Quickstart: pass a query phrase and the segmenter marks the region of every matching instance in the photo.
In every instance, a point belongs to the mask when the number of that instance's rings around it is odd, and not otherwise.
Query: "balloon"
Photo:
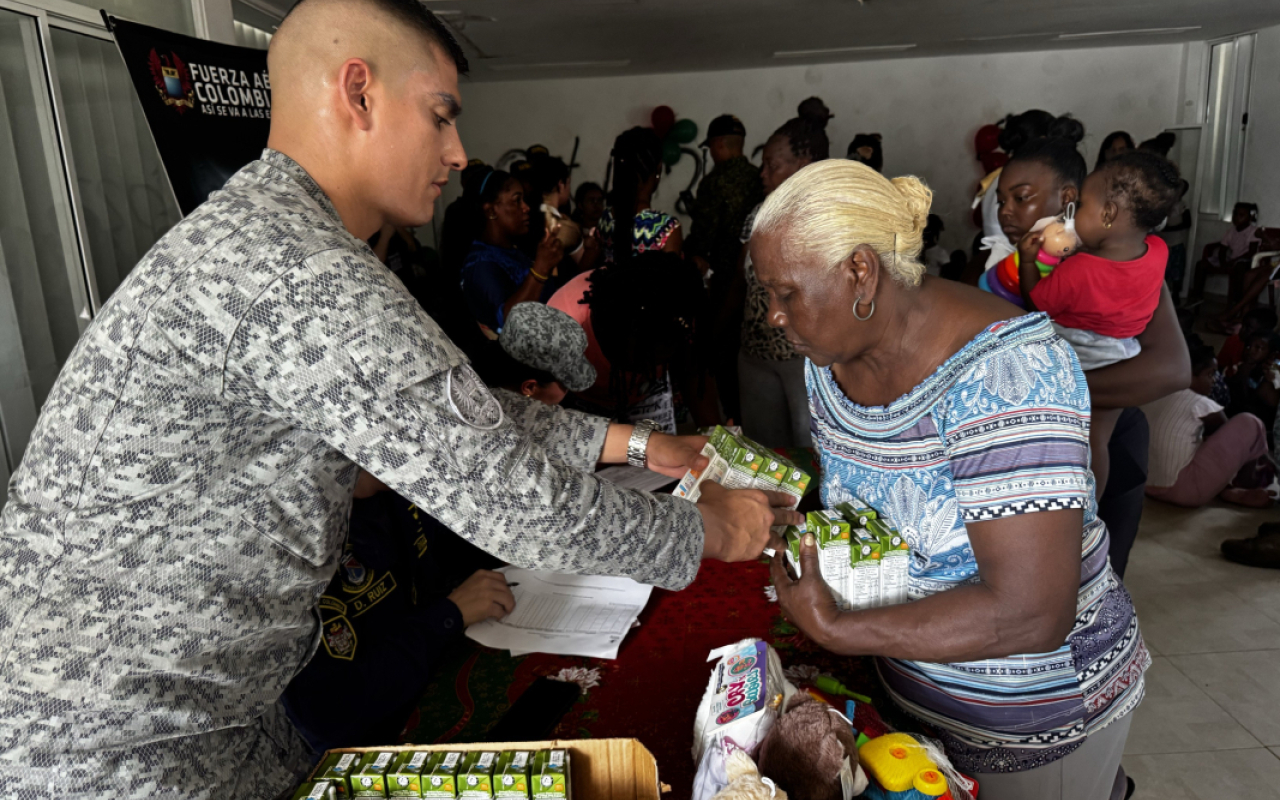
[[[980,157],[985,154],[995,151],[999,148],[999,137],[1000,131],[999,127],[993,124],[989,124],[980,128],[975,135],[975,149],[978,156]]]
[[[663,163],[670,167],[678,163],[682,156],[681,148],[679,143],[673,139],[669,139],[664,143],[662,157]]]
[[[698,133],[698,127],[696,123],[689,119],[682,119],[675,123],[671,131],[672,136],[678,143],[683,144],[693,142]]]
[[[651,114],[651,124],[653,129],[660,139],[665,139],[674,124],[676,119],[674,111],[669,106],[663,105],[655,108]]]

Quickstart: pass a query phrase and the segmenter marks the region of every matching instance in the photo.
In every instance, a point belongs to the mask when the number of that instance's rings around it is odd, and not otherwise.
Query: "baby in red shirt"
[[[1062,260],[1043,278],[1037,260],[1051,265],[1054,259],[1040,249],[1042,233],[1028,233],[1019,244],[1019,276],[1021,293],[1028,310],[1045,312],[1051,317],[1059,334],[1074,347],[1083,370],[1097,369],[1135,356],[1141,349],[1136,337],[1146,329],[1158,305],[1169,252],[1162,239],[1151,233],[1167,217],[1180,198],[1181,177],[1174,163],[1146,151],[1132,151],[1105,162],[1085,179],[1074,223],[1082,245],[1081,251]],[[1107,445],[1121,409],[1093,409],[1091,434],[1092,463],[1099,497],[1105,486],[1108,472]]]

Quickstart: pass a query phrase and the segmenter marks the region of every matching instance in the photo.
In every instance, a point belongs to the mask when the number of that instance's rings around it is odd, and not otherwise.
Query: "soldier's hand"
[[[770,540],[770,527],[776,525],[798,525],[802,520],[800,513],[785,507],[795,499],[784,493],[745,489],[729,490],[719,485],[707,482],[702,484],[698,505],[704,520],[704,547],[703,558],[734,562],[758,559]]]
[[[458,607],[466,627],[486,620],[504,617],[514,609],[514,597],[503,574],[486,570],[478,570],[449,595],[448,599]]]
[[[709,460],[700,454],[707,441],[707,436],[672,436],[655,432],[649,438],[646,453],[648,468],[652,471],[675,478],[682,478],[688,470],[699,472],[707,467]]]

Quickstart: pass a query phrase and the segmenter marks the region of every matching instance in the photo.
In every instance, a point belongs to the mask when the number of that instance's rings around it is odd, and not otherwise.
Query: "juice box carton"
[[[350,753],[339,754],[335,753],[325,757],[315,775],[316,780],[327,780],[334,783],[338,797],[345,798],[350,796],[349,778],[356,768],[360,754]]]
[[[500,753],[494,767],[494,797],[528,800],[530,793],[530,776],[532,756],[532,751],[505,751]]]
[[[749,445],[734,437],[729,437],[720,451],[727,461],[727,471],[720,481],[723,486],[730,489],[745,488],[753,488],[764,461],[764,451],[760,448]]]
[[[430,754],[424,750],[419,752],[401,752],[396,755],[386,773],[387,797],[411,797],[418,798],[422,796],[422,771]]]
[[[850,601],[854,609],[866,609],[878,607],[880,601],[881,566],[882,552],[880,539],[865,529],[858,529],[854,534],[850,552],[852,577]]]
[[[493,772],[498,753],[490,751],[472,751],[464,754],[458,773],[459,800],[493,800]]]
[[[699,472],[689,470],[672,493],[696,503],[701,493],[701,485],[706,481],[721,483],[728,470],[728,460],[724,455],[729,449],[733,436],[722,426],[716,426],[711,433],[707,443],[700,453],[711,461],[708,466]]]
[[[422,798],[447,798],[451,800],[457,797],[459,786],[459,770],[463,756],[461,752],[452,751],[448,752],[439,751],[430,753],[422,769]]]
[[[339,797],[334,780],[318,780],[305,783],[297,789],[293,796],[293,800],[335,800]]]
[[[788,465],[774,453],[762,450],[764,457],[761,467],[757,474],[752,488],[770,491],[779,491],[782,480],[789,470]]]
[[[867,529],[880,539],[882,556],[881,563],[880,606],[896,605],[907,602],[910,558],[910,546],[897,530],[890,527],[882,520],[872,520]]]
[[[807,520],[796,526],[785,526],[782,536],[787,545],[786,558],[797,578],[801,577],[802,571],[800,560],[800,545],[803,535],[809,531],[809,526]]]
[[[837,508],[855,527],[862,528],[868,528],[868,521],[878,519],[878,513],[861,503],[856,501],[838,504]]]
[[[812,478],[809,474],[792,463],[784,460],[789,468],[781,480],[777,490],[792,495],[794,499],[789,507],[796,508],[807,491]]]
[[[531,772],[532,791],[530,796],[534,800],[572,800],[570,768],[570,753],[561,749],[537,751],[534,755]]]
[[[386,773],[396,753],[388,751],[366,753],[362,756],[356,769],[351,775],[349,782],[353,797],[386,797]]]
[[[820,511],[810,513],[807,518],[809,531],[815,535],[818,545],[822,576],[832,590],[838,604],[844,610],[852,609],[851,529],[849,523],[835,512]]]

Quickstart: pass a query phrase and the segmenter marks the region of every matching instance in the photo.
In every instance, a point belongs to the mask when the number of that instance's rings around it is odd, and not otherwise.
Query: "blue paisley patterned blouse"
[[[1077,358],[1043,314],[1032,314],[991,325],[907,395],[884,407],[863,407],[850,402],[836,384],[829,369],[806,365],[816,447],[821,457],[823,502],[828,507],[857,497],[888,516],[912,546],[909,593],[913,600],[980,580],[980,569],[967,535],[965,524],[1054,509],[1083,508],[1081,579],[1076,621],[1065,645],[1053,652],[964,663],[941,664],[879,659],[880,673],[895,701],[938,729],[959,769],[975,772],[1016,772],[1051,763],[1080,746],[1086,736],[1130,712],[1143,698],[1143,673],[1150,663],[1129,595],[1109,567],[1107,528],[1097,517],[1089,453],[1090,398]]]

